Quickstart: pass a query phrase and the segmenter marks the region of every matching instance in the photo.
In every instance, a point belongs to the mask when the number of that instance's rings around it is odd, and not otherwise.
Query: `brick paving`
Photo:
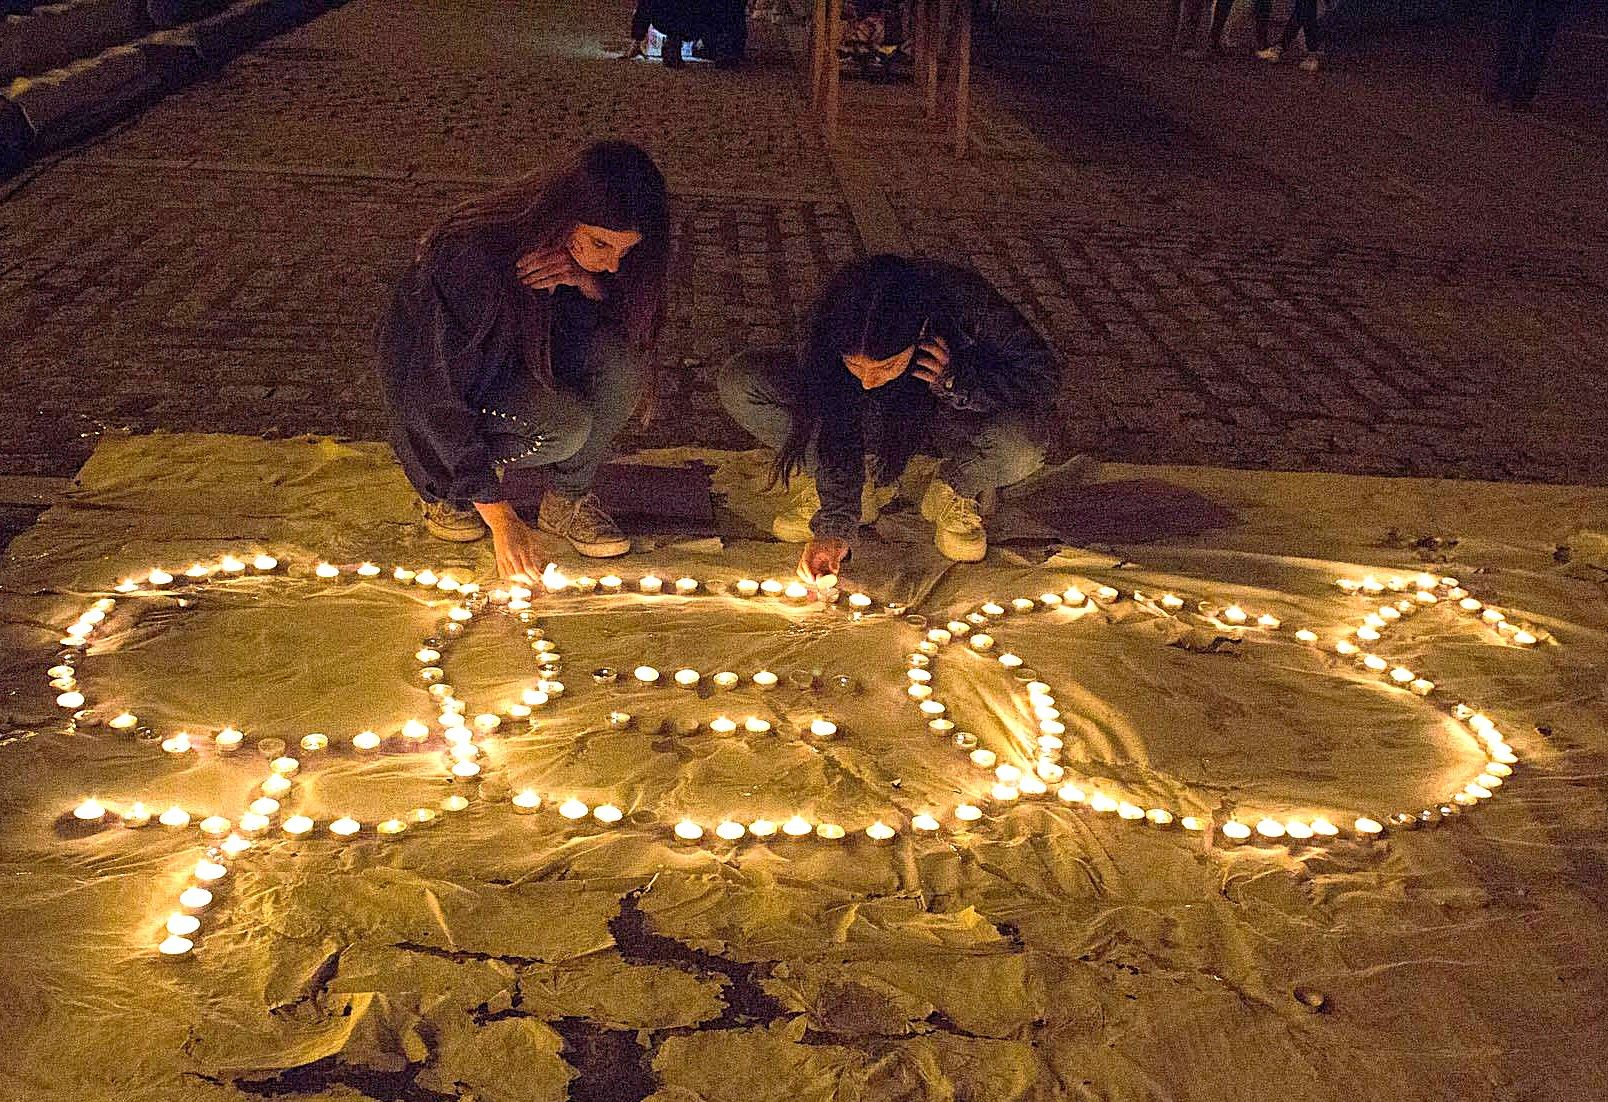
[[[1012,6],[1009,21],[981,44],[974,151],[962,162],[935,151],[908,125],[908,94],[851,85],[843,158],[883,196],[910,247],[976,264],[1033,317],[1069,363],[1062,447],[1116,459],[1556,481],[1601,481],[1608,473],[1607,392],[1596,335],[1608,330],[1608,214],[1598,198],[1608,144],[1549,115],[1492,114],[1446,66],[1382,51],[1315,79],[1238,60],[1190,62],[1141,53],[1147,18],[1103,1],[1063,18],[1056,3]],[[643,142],[663,163],[678,201],[671,323],[662,349],[668,417],[623,445],[741,442],[714,402],[710,364],[745,342],[789,339],[815,286],[861,249],[852,196],[802,108],[795,68],[778,32],[757,27],[757,63],[735,74],[613,61],[628,3],[353,1],[12,185],[0,209],[0,335],[15,382],[0,391],[0,473],[70,475],[106,427],[383,436],[368,346],[374,316],[415,235],[450,205],[494,179],[532,169],[590,137],[616,133]]]

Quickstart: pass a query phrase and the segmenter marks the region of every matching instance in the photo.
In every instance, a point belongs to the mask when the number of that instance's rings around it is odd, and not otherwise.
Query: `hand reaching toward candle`
[[[590,299],[600,301],[605,297],[602,286],[594,274],[582,269],[566,249],[555,245],[527,252],[516,263],[516,272],[521,283],[532,290],[551,291],[562,285],[574,286]]]
[[[850,550],[847,542],[836,538],[813,539],[804,546],[798,568],[798,574],[804,581],[813,584],[824,575],[839,575]]]
[[[511,505],[505,502],[475,505],[477,510],[485,521],[491,533],[499,576],[511,580],[522,575],[527,583],[532,583],[542,575],[549,558],[543,539],[537,532],[518,517]]]

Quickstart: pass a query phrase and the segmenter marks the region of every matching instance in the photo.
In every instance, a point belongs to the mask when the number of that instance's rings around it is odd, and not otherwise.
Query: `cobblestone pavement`
[[[383,436],[368,343],[374,315],[414,236],[455,201],[597,135],[620,134],[648,145],[665,167],[677,200],[672,320],[662,349],[668,417],[623,446],[683,441],[729,446],[742,440],[714,403],[710,365],[743,343],[787,339],[826,273],[861,250],[865,190],[839,182],[844,165],[886,205],[908,246],[976,264],[1032,315],[1069,363],[1062,446],[1119,459],[1596,482],[1608,475],[1608,391],[1597,336],[1608,328],[1608,214],[1600,200],[1608,143],[1549,118],[1490,113],[1446,67],[1407,52],[1371,55],[1315,79],[1246,62],[1158,59],[1136,49],[1152,18],[1103,0],[1065,17],[1063,2],[1008,5],[1008,22],[982,41],[973,153],[957,161],[933,146],[912,122],[909,92],[850,85],[843,155],[834,161],[804,113],[794,65],[775,31],[757,28],[757,63],[735,74],[611,60],[630,4],[608,0],[492,2],[354,0],[13,185],[0,208],[0,335],[15,382],[0,393],[0,473],[71,474],[104,427]]]

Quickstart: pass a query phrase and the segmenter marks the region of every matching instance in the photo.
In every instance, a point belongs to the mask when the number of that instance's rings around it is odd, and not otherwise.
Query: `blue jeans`
[[[1045,455],[1041,426],[1035,417],[1015,411],[986,414],[953,411],[941,406],[930,417],[918,451],[941,458],[939,476],[962,496],[976,498],[986,491],[1019,483],[1042,467]],[[744,351],[723,364],[718,377],[719,395],[728,414],[762,444],[776,450],[786,439],[800,391],[798,360],[794,349],[766,347]],[[816,478],[818,462],[813,442],[805,460],[805,472]],[[878,470],[877,482],[888,485],[903,472]]]
[[[554,388],[543,387],[525,372],[510,373],[484,398],[481,423],[488,450],[499,471],[529,467],[549,467],[551,489],[570,498],[588,492],[599,467],[608,457],[613,440],[627,422],[642,397],[646,373],[640,358],[630,353],[623,332],[616,327],[590,325],[556,317],[551,346]]]

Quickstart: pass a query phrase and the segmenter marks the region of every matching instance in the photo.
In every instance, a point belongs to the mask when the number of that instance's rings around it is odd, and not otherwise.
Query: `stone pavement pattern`
[[[909,95],[851,85],[843,161],[885,198],[909,247],[974,263],[1032,316],[1068,362],[1061,447],[1119,459],[1591,482],[1608,475],[1603,358],[1594,338],[1608,324],[1608,215],[1598,197],[1608,143],[1540,118],[1491,113],[1446,71],[1382,56],[1311,79],[1242,61],[1161,61],[1139,51],[1153,15],[1102,0],[1095,5],[1009,4],[1007,22],[983,41],[973,155],[956,162],[908,127]],[[796,71],[777,34],[757,27],[757,62],[738,74],[622,63],[607,56],[629,14],[625,2],[354,2],[239,59],[215,80],[164,101],[133,122],[11,184],[0,210],[0,332],[15,381],[0,393],[0,472],[70,475],[104,427],[384,436],[368,345],[374,316],[415,235],[453,203],[496,179],[531,170],[590,137],[616,133],[644,143],[665,167],[677,200],[672,320],[662,349],[667,417],[622,445],[742,442],[715,402],[711,365],[744,343],[789,339],[822,278],[864,247],[832,158],[805,116]]]

